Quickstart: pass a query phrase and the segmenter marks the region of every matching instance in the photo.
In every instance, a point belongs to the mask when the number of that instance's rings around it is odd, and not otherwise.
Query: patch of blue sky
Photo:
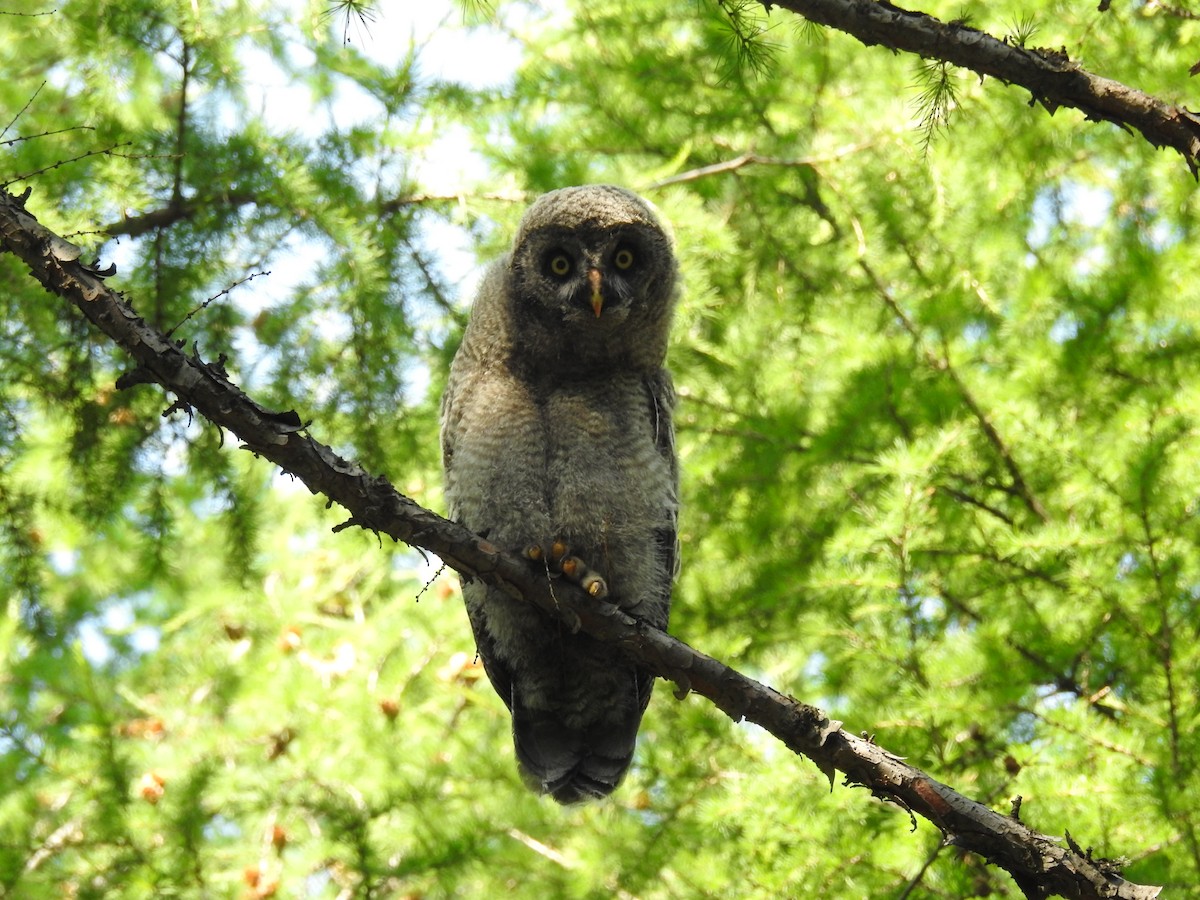
[[[1051,340],[1057,344],[1062,344],[1074,339],[1078,335],[1081,325],[1077,317],[1073,313],[1065,312],[1059,315],[1052,324],[1048,333]]]
[[[1031,251],[1026,258],[1026,265],[1037,265],[1036,252],[1045,248],[1058,233],[1065,228],[1092,230],[1100,228],[1108,219],[1112,209],[1113,197],[1109,189],[1068,180],[1051,185],[1040,192],[1033,202],[1032,218],[1026,239]],[[1107,257],[1103,241],[1087,242],[1074,267],[1076,276],[1085,277],[1103,265]]]
[[[106,666],[130,655],[140,656],[158,650],[161,636],[159,629],[149,626],[136,624],[138,608],[141,604],[138,596],[108,601],[97,613],[83,618],[76,627],[76,636],[79,643],[80,651],[89,663],[97,667]]]
[[[374,19],[365,25],[350,22],[348,53],[360,53],[378,65],[400,69],[414,55],[416,76],[420,84],[454,83],[471,90],[501,89],[511,81],[522,58],[523,46],[513,35],[524,29],[532,12],[515,7],[501,12],[506,18],[495,25],[466,25],[460,8],[447,0],[420,4],[397,4],[376,8]],[[283,67],[263,49],[247,44],[244,51],[248,99],[271,130],[315,137],[331,129],[341,130],[380,122],[387,113],[379,100],[348,78],[336,78],[333,96],[319,103],[305,84],[292,77],[287,70],[297,71],[314,62],[311,51],[297,44]],[[424,194],[446,198],[466,194],[488,179],[487,161],[475,150],[471,131],[459,123],[414,122],[414,127],[428,130],[429,144],[407,161],[407,174]],[[482,275],[469,231],[442,216],[420,216],[418,242],[432,270],[462,308],[466,306]],[[272,275],[239,288],[234,298],[252,317],[290,294],[310,278],[312,259],[319,259],[326,249],[306,239],[293,239],[271,264]],[[268,377],[272,364],[271,352],[257,343],[254,334],[247,332],[238,338],[238,353],[257,377]],[[431,375],[417,365],[407,375],[407,393],[412,400],[427,393]],[[442,316],[431,314],[416,317],[435,340],[446,335]],[[347,328],[330,313],[321,324],[321,333],[332,341]],[[333,38],[340,40],[344,23],[336,18],[325,23]],[[377,178],[377,171],[364,169],[363,178]]]
[[[47,561],[52,571],[60,577],[69,577],[78,571],[80,558],[80,550],[73,548],[55,548],[48,553]]]
[[[989,336],[990,330],[986,322],[980,321],[973,321],[964,326],[962,333],[962,338],[967,346],[974,346],[986,340]]]

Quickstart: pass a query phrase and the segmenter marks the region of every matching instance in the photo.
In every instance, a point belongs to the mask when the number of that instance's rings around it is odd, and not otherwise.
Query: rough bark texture
[[[963,24],[943,22],[931,16],[874,0],[782,0],[764,5],[783,7],[813,22],[848,33],[867,45],[880,45],[944,61],[1030,90],[1033,99],[1053,114],[1060,107],[1078,108],[1088,119],[1112,122],[1127,130],[1137,130],[1155,147],[1170,147],[1182,154],[1194,178],[1200,166],[1200,115],[1179,106],[1172,105],[1121,83],[1089,73],[1070,60],[1067,49],[1028,49],[1010,44]]]
[[[40,225],[24,208],[24,199],[0,190],[0,249],[14,253],[48,291],[70,301],[100,330],[128,353],[137,366],[118,381],[120,387],[153,381],[177,396],[170,410],[194,411],[239,438],[243,447],[272,462],[349,511],[351,525],[375,531],[434,554],[464,576],[492,583],[599,639],[617,644],[635,661],[677,684],[679,698],[691,691],[705,696],[736,722],[745,719],[761,725],[794,752],[810,759],[832,780],[841,771],[845,784],[867,787],[875,797],[895,803],[939,827],[948,842],[974,852],[1008,871],[1028,897],[1121,898],[1137,899],[1158,897],[1160,888],[1126,882],[1113,862],[1092,858],[1066,836],[1067,846],[960,794],[864,738],[854,737],[816,708],[785,696],[658,630],[645,626],[565,581],[553,585],[524,559],[503,553],[476,534],[425,509],[395,490],[385,478],[371,475],[310,437],[296,412],[266,411],[228,380],[221,368],[190,354],[140,318],[125,298],[105,285],[103,273],[78,261],[80,249]]]

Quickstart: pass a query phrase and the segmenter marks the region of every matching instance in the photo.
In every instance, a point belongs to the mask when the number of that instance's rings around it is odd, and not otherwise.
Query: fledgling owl
[[[525,214],[509,254],[491,266],[481,284],[443,396],[441,439],[450,516],[500,547],[523,554],[551,576],[573,579],[601,602],[611,602],[654,627],[666,628],[677,559],[677,470],[672,427],[673,389],[664,362],[676,291],[676,264],[669,234],[649,204],[627,190],[605,184],[560,189],[540,197]],[[492,684],[512,713],[515,750],[523,776],[532,788],[567,803],[612,793],[631,763],[638,727],[652,690],[653,676],[631,664],[615,649],[569,629],[528,604],[474,580],[462,588],[480,658]]]

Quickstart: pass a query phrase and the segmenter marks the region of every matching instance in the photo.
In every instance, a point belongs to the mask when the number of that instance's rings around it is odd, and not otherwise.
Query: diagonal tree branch
[[[1049,515],[1028,484],[1012,452],[985,411],[950,360],[947,348],[940,356],[928,347],[915,323],[901,307],[883,281],[868,262],[863,246],[861,225],[855,220],[854,229],[860,238],[860,251],[857,263],[892,314],[898,319],[913,342],[914,348],[923,355],[927,364],[935,371],[945,373],[968,408],[1009,474],[1013,492],[1022,500],[1030,511],[1044,524],[1050,521]]]
[[[831,779],[841,771],[846,785],[866,787],[872,793],[932,822],[943,833],[946,843],[974,852],[1008,871],[1028,897],[1117,898],[1157,898],[1160,888],[1135,884],[1122,878],[1116,864],[1081,851],[1067,834],[1067,846],[958,793],[865,738],[854,737],[820,711],[753,680],[659,630],[645,626],[610,605],[598,603],[572,584],[554,586],[523,558],[502,551],[461,526],[430,512],[395,490],[385,478],[371,475],[312,438],[296,413],[267,411],[230,382],[220,367],[203,362],[141,319],[122,296],[108,287],[97,269],[78,263],[79,250],[44,227],[24,209],[24,198],[0,191],[0,249],[14,253],[47,290],[66,299],[136,361],[136,368],[117,382],[119,387],[153,381],[178,397],[171,409],[191,409],[240,438],[243,448],[264,457],[349,511],[351,518],[338,529],[357,525],[435,554],[465,577],[481,579],[525,600],[598,639],[615,644],[640,665],[676,683],[680,699],[691,690],[708,698],[734,721],[748,720],[761,725],[792,751],[811,760]]]
[[[1182,155],[1194,177],[1200,177],[1200,115],[1179,106],[1170,104],[1116,81],[1091,74],[1070,60],[1066,50],[1029,49],[1008,43],[962,23],[946,23],[924,13],[903,9],[885,0],[782,0],[764,3],[765,7],[781,6],[813,22],[848,33],[868,46],[880,45],[944,61],[1031,91],[1033,101],[1041,104],[1052,114],[1060,107],[1076,108],[1090,120],[1112,122],[1127,130],[1137,130],[1155,147],[1171,147]]]

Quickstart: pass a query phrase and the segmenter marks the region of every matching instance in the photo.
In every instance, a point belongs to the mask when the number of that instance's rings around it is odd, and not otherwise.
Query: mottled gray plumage
[[[664,360],[676,289],[676,269],[671,240],[652,208],[635,194],[613,186],[593,185],[563,189],[541,196],[524,215],[510,254],[493,265],[481,284],[461,346],[453,362],[442,408],[442,448],[450,515],[504,549],[537,558],[553,578],[560,567],[596,595],[657,627],[666,628],[676,563],[677,473],[671,417],[674,397]],[[628,662],[613,648],[570,630],[536,608],[476,581],[462,587],[480,658],[493,685],[512,713],[516,756],[529,786],[564,803],[607,795],[617,786],[631,762],[638,728],[654,678]],[[550,549],[557,540],[584,564],[577,575]]]

